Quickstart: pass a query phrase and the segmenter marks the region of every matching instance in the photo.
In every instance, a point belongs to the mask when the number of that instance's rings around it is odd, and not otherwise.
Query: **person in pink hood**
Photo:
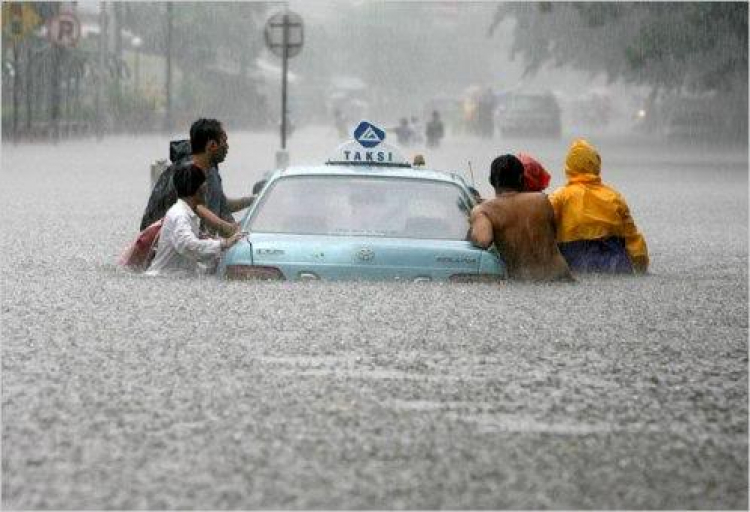
[[[518,153],[517,158],[523,164],[524,170],[524,192],[541,192],[549,185],[551,177],[541,163],[526,153]]]

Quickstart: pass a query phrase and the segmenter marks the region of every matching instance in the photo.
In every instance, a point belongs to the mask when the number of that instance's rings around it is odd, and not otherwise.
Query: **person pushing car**
[[[228,150],[227,134],[219,120],[202,118],[195,121],[190,128],[190,145],[192,157],[175,164],[163,172],[153,190],[142,218],[140,229],[144,230],[164,216],[166,212],[177,200],[177,195],[171,182],[173,174],[177,168],[194,164],[206,174],[206,205],[199,205],[197,212],[207,230],[213,233],[232,234],[239,228],[232,214],[251,205],[256,196],[249,196],[236,199],[228,199],[224,193],[218,166],[226,157]]]
[[[597,150],[587,140],[579,139],[573,142],[566,157],[565,168],[568,183],[554,191],[549,198],[555,213],[556,222],[558,227],[557,238],[561,251],[572,271],[624,274],[646,274],[649,264],[649,256],[645,238],[638,229],[623,196],[611,187],[601,183],[601,158]]]
[[[472,209],[470,220],[470,239],[477,247],[486,248],[494,244],[506,263],[509,277],[513,279],[528,281],[573,281],[571,272],[556,243],[554,212],[545,194],[538,192],[524,192],[524,166],[518,158],[510,154],[497,157],[491,164],[490,181],[496,193],[495,198],[484,201]]]
[[[193,275],[200,273],[202,263],[204,271],[216,263],[222,252],[232,246],[245,234],[237,232],[227,238],[199,238],[199,219],[197,215],[197,208],[205,203],[206,179],[204,171],[194,164],[179,167],[175,172],[173,178],[174,187],[178,198],[174,205],[168,210],[164,218],[155,256],[145,274],[156,275],[179,273]]]

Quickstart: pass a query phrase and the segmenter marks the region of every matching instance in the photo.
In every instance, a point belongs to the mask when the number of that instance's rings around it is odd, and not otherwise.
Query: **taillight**
[[[226,268],[225,278],[235,280],[285,280],[283,273],[277,267],[263,266],[239,265],[228,265]]]
[[[501,275],[491,274],[454,274],[449,277],[449,282],[468,283],[494,283],[503,281],[503,277]]]

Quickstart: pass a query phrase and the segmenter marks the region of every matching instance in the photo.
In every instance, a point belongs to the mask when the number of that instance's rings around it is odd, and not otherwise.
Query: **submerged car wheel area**
[[[385,132],[364,121],[355,130],[355,140],[341,145],[326,165],[290,168],[276,172],[268,181],[263,191],[242,222],[242,229],[251,234],[225,254],[219,272],[228,279],[295,280],[323,280],[492,281],[506,278],[505,266],[495,251],[479,249],[467,241],[469,213],[474,203],[465,181],[455,174],[413,168],[395,148],[383,142]]]

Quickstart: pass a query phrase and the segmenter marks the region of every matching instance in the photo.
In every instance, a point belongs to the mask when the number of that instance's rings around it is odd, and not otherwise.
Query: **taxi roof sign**
[[[354,138],[340,145],[326,163],[330,165],[353,165],[395,167],[412,167],[397,148],[385,142],[386,131],[367,121],[361,121],[352,133]]]
[[[369,148],[374,147],[383,142],[386,136],[385,132],[376,126],[366,121],[361,121],[355,130],[353,134],[356,141],[360,143],[364,147]]]

